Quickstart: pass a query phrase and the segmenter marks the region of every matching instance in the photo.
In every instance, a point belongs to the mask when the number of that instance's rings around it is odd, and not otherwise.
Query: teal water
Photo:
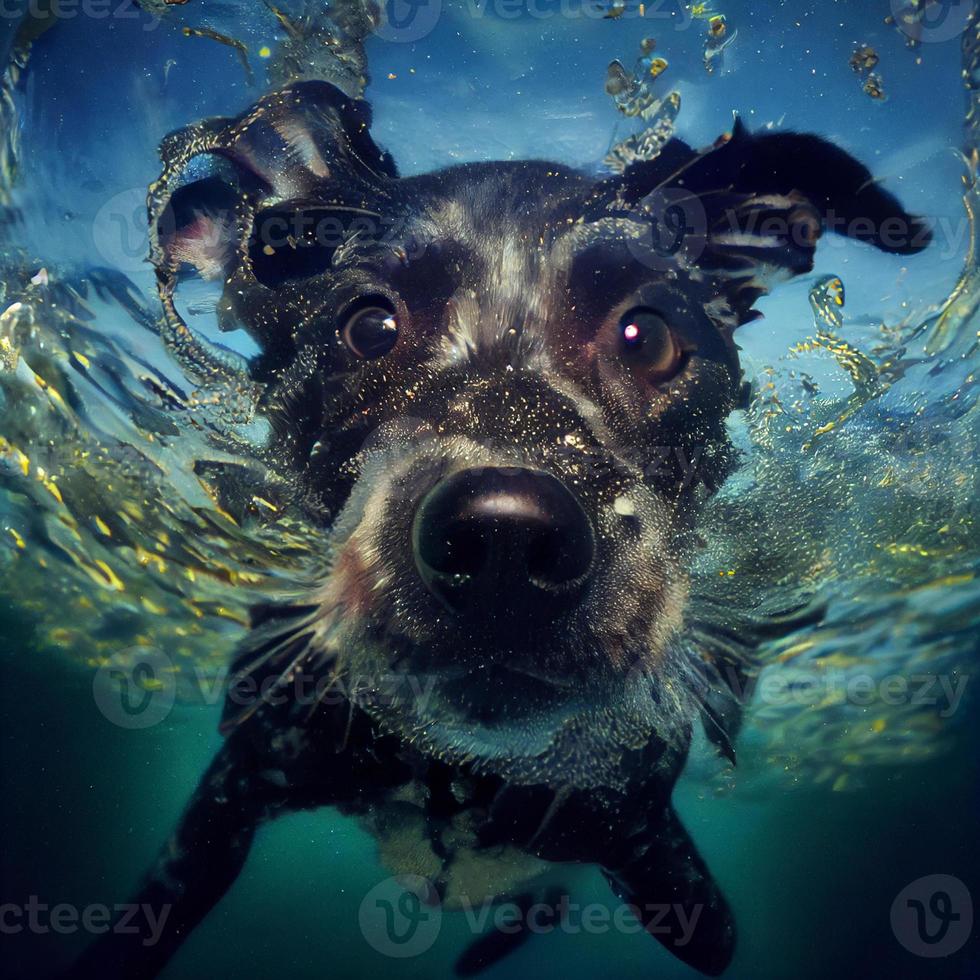
[[[882,739],[873,738],[877,710],[750,711],[734,775],[699,750],[675,794],[679,811],[735,909],[741,937],[730,977],[972,977],[980,974],[976,943],[938,960],[915,957],[897,942],[888,918],[893,899],[907,883],[929,874],[953,875],[979,897],[976,676],[976,413],[942,413],[974,399],[975,327],[967,322],[952,345],[904,378],[877,407],[864,407],[802,463],[798,444],[845,405],[853,387],[829,354],[789,351],[814,333],[806,277],[762,302],[767,318],[742,335],[746,370],[763,379],[770,364],[798,427],[778,425],[749,460],[786,480],[759,503],[764,515],[750,530],[780,544],[787,569],[816,576],[837,618],[796,663],[814,663],[848,637],[861,669],[910,675],[928,669],[966,679],[966,696],[951,719],[888,713]],[[702,30],[675,4],[657,24],[568,16],[508,17],[474,5],[447,3],[432,32],[412,43],[368,42],[377,135],[409,173],[468,159],[547,157],[591,169],[629,128],[603,91],[606,66],[613,57],[631,64],[641,37],[652,32],[670,65],[664,84],[682,93],[677,132],[694,145],[710,144],[739,110],[753,129],[771,123],[827,135],[861,157],[916,211],[948,225],[931,250],[913,262],[844,242],[820,252],[815,276],[840,274],[848,288],[844,338],[868,353],[881,341],[875,321],[922,323],[943,303],[962,271],[968,244],[962,219],[964,118],[959,35],[908,51],[901,33],[883,23],[890,4],[714,4],[739,31],[720,73],[708,77],[701,64]],[[177,705],[160,724],[141,730],[120,729],[101,714],[92,693],[95,669],[147,632],[155,642],[188,619],[183,598],[164,587],[179,562],[118,594],[79,568],[27,565],[44,552],[31,513],[58,523],[50,492],[17,484],[17,464],[7,457],[4,473],[4,600],[0,640],[0,865],[3,902],[85,905],[123,901],[157,851],[218,744],[218,706]],[[208,114],[238,112],[262,91],[260,45],[276,41],[275,25],[257,5],[219,4],[200,17],[188,6],[150,32],[140,20],[68,18],[38,39],[18,91],[20,175],[13,200],[23,216],[3,241],[65,280],[95,264],[125,272],[153,310],[152,280],[138,226],[143,191],[158,171],[155,144],[168,130]],[[240,881],[169,965],[165,977],[361,977],[385,970],[402,977],[446,977],[469,935],[464,919],[447,915],[430,952],[395,962],[373,951],[357,925],[360,901],[386,874],[368,837],[352,822],[322,811],[291,815],[263,829]],[[695,977],[646,937],[609,934],[539,936],[487,976]],[[42,976],[68,963],[88,936],[20,933],[4,935],[2,973],[15,977]],[[880,444],[885,414],[936,410],[943,438],[929,455],[890,456]],[[95,303],[94,328],[171,372],[165,351],[113,301]],[[187,656],[214,666],[225,661],[236,635],[234,620],[208,612]],[[876,47],[889,100],[879,105],[866,96],[846,62],[858,41]],[[205,22],[247,41],[259,85],[249,87],[233,50],[205,39],[181,37],[180,24]],[[6,386],[0,434],[14,442],[30,427],[30,390]],[[720,527],[710,561],[752,554],[750,534]],[[607,887],[591,868],[568,877],[579,900],[610,903]],[[114,563],[85,523],[78,555]],[[820,401],[800,396],[801,370],[820,382]],[[902,492],[879,488],[890,471],[915,478]],[[69,442],[38,446],[38,457],[57,463]],[[815,542],[830,549],[834,575],[817,569]],[[236,542],[221,541],[220,561],[234,567]],[[736,436],[751,443],[751,424],[735,421]],[[105,626],[104,618],[124,607],[128,621]]]
[[[755,798],[737,791],[724,799],[703,798],[697,786],[684,779],[677,794],[680,812],[739,914],[740,944],[729,975],[748,978],[909,977],[963,978],[975,975],[975,951],[940,960],[917,960],[895,942],[887,915],[893,898],[908,881],[936,872],[954,874],[972,886],[978,879],[977,837],[970,831],[978,800],[975,770],[975,724],[940,764],[877,770],[860,793],[834,793],[827,785]],[[2,696],[4,832],[3,874],[6,894],[85,904],[122,900],[156,851],[216,747],[215,711],[182,711],[166,723],[136,734],[112,726],[92,707],[85,678],[61,679],[54,694],[42,672],[20,664],[5,670]],[[177,978],[225,976],[363,977],[385,969],[407,977],[450,976],[453,961],[467,939],[466,922],[447,916],[435,946],[422,957],[395,963],[369,949],[358,928],[357,910],[362,896],[387,874],[375,858],[372,841],[351,822],[324,811],[287,816],[263,829],[237,886],[186,944],[165,975]],[[537,976],[541,971],[574,977],[697,977],[642,935],[540,935],[487,976]],[[83,936],[9,936],[4,968],[13,976],[30,976],[43,967],[65,962],[82,946]],[[609,903],[608,891],[596,873],[584,870],[573,877],[577,900]]]

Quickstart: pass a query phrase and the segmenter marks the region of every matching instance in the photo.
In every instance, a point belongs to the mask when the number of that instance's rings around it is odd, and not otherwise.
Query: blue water
[[[946,297],[961,272],[967,245],[962,200],[963,105],[958,37],[909,51],[900,32],[883,23],[889,3],[715,3],[738,33],[721,72],[709,77],[701,66],[703,26],[671,3],[651,7],[648,18],[595,19],[571,3],[538,3],[538,16],[447,0],[432,32],[412,43],[368,42],[375,137],[409,174],[467,160],[546,158],[596,171],[611,142],[631,131],[602,89],[607,65],[615,57],[631,65],[641,38],[653,34],[670,65],[662,81],[682,94],[677,133],[693,145],[709,145],[740,114],[751,129],[772,125],[822,134],[863,159],[914,212],[929,215],[937,231],[934,247],[912,261],[844,241],[824,242],[814,274],[838,274],[846,281],[848,318],[921,319]],[[675,795],[678,810],[736,911],[739,947],[727,976],[741,978],[980,977],[980,955],[974,942],[945,959],[916,958],[898,943],[888,920],[892,900],[912,880],[936,872],[956,876],[980,899],[977,829],[976,702],[966,698],[943,750],[916,764],[881,764],[860,770],[860,787],[842,793],[834,780],[728,781],[724,794],[699,771],[684,777]],[[115,265],[153,299],[139,204],[158,171],[156,144],[167,131],[207,115],[237,114],[263,91],[260,47],[275,40],[272,22],[247,4],[213,4],[195,14],[193,0],[178,19],[69,17],[37,41],[22,92],[21,221],[15,243],[52,270]],[[220,741],[216,729],[220,706],[176,706],[163,723],[140,731],[119,729],[102,716],[93,700],[91,670],[32,629],[47,595],[11,596],[3,616],[0,653],[0,901],[20,904],[35,894],[51,905],[123,901],[165,837]],[[168,966],[165,978],[244,977],[447,977],[469,934],[464,920],[447,916],[433,949],[415,959],[389,960],[371,949],[357,925],[360,900],[386,874],[366,833],[330,811],[290,815],[262,829],[242,878]],[[696,977],[646,937],[609,933],[537,937],[487,977]],[[787,349],[812,332],[808,278],[784,286],[760,304],[767,317],[740,333],[745,369],[794,368]],[[5,935],[0,972],[13,977],[42,976],[69,962],[88,936],[20,933]],[[248,43],[259,84],[250,88],[233,50],[208,40],[180,36],[181,23],[213,23]],[[866,95],[846,62],[859,41],[877,49],[888,100],[878,104]],[[592,868],[570,876],[580,901],[612,903],[606,885]],[[847,379],[829,361],[812,364],[826,393],[847,394]],[[740,769],[765,770],[770,749],[755,741],[740,758]],[[786,749],[806,759],[809,745]],[[972,686],[972,662],[961,666]]]

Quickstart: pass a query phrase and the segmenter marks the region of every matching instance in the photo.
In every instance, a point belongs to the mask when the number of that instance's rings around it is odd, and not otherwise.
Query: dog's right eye
[[[384,356],[391,351],[398,339],[398,322],[394,311],[385,300],[379,298],[366,304],[362,303],[342,315],[340,321],[339,332],[341,339],[354,355],[360,359],[369,360]]]

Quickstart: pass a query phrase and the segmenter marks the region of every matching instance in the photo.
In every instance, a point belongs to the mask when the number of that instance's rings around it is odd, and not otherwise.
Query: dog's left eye
[[[638,368],[642,368],[652,381],[659,382],[668,380],[677,374],[683,363],[684,351],[670,327],[659,314],[649,308],[637,307],[626,312],[620,320],[619,328],[622,354],[627,363]]]
[[[339,329],[341,339],[356,357],[366,360],[375,359],[386,355],[394,346],[398,338],[398,323],[394,311],[385,303],[380,302],[376,305],[360,305],[342,316]]]

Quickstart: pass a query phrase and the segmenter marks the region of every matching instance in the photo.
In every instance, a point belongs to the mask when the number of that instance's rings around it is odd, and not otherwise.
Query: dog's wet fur
[[[687,568],[697,541],[698,509],[735,466],[725,421],[745,397],[734,335],[773,282],[810,270],[818,237],[828,228],[905,255],[925,247],[930,233],[851,156],[817,137],[780,132],[751,135],[741,124],[703,153],[673,139],[658,157],[606,178],[539,161],[468,164],[405,178],[369,136],[370,109],[321,82],[272,92],[238,119],[211,120],[168,137],[162,149],[167,170],[151,192],[154,256],[176,353],[190,360],[202,348],[180,319],[173,297],[178,277],[192,271],[225,284],[218,312],[223,329],[246,329],[262,349],[248,367],[272,432],[266,453],[293,482],[308,518],[332,530],[333,547],[315,589],[295,601],[258,609],[234,667],[224,724],[226,741],[138,900],[173,905],[162,941],[151,949],[117,935],[95,945],[80,965],[111,975],[144,976],[158,970],[234,881],[260,822],[288,809],[329,805],[360,816],[374,831],[391,872],[424,875],[446,906],[518,895],[544,866],[560,861],[599,864],[617,893],[671,952],[706,974],[722,972],[732,956],[735,929],[727,905],[669,804],[697,722],[718,692],[710,654],[686,636]],[[490,936],[459,960],[464,974],[496,960],[516,942]],[[711,710],[712,735],[729,755],[739,719],[733,693],[723,711]],[[295,697],[298,676],[319,681],[313,699]],[[189,162],[211,160],[209,175],[187,178]],[[281,698],[244,697],[271,682]],[[675,910],[696,917],[689,942]]]

